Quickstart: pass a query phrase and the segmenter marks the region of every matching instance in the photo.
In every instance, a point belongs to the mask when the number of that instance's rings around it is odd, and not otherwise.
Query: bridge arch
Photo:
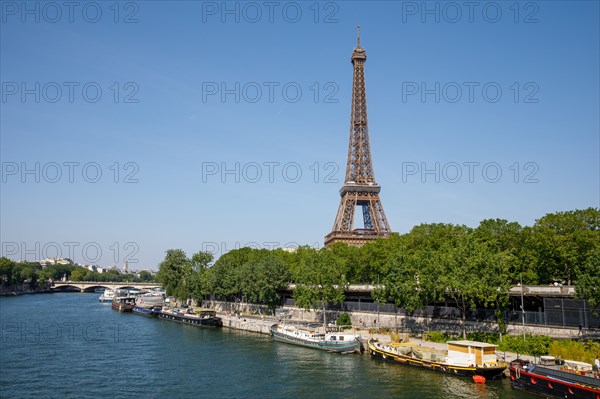
[[[109,285],[103,284],[100,284],[96,285],[83,285],[80,287],[81,292],[93,292],[97,289],[99,288],[108,289],[113,289],[113,287]]]
[[[81,291],[82,288],[79,285],[75,284],[62,284],[58,286],[53,287],[55,291],[63,292],[66,292]]]

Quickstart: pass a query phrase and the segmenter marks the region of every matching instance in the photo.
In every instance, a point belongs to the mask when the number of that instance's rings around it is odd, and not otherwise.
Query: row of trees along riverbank
[[[169,294],[181,300],[193,299],[200,303],[207,296],[228,300],[238,300],[266,305],[273,310],[280,302],[279,292],[292,283],[297,284],[293,294],[297,306],[306,308],[344,302],[344,287],[348,284],[375,284],[373,299],[380,303],[390,302],[410,312],[424,309],[427,304],[449,299],[454,301],[462,312],[463,326],[467,310],[480,306],[495,309],[500,331],[505,331],[503,315],[509,301],[508,290],[522,279],[524,284],[551,284],[558,282],[576,285],[576,295],[597,309],[600,305],[600,211],[596,208],[547,214],[530,227],[499,219],[486,219],[475,228],[450,224],[423,224],[415,227],[408,233],[374,241],[359,248],[340,244],[324,249],[301,247],[294,251],[243,248],[225,253],[211,266],[213,259],[211,253],[199,252],[188,258],[182,249],[169,249],[156,277]]]
[[[149,271],[141,271],[138,276],[130,274],[122,273],[118,270],[110,270],[103,273],[99,273],[80,266],[67,264],[56,264],[43,267],[40,263],[23,261],[24,262],[15,262],[3,256],[0,260],[0,292],[14,292],[43,290],[49,288],[48,281],[59,281],[65,277],[71,281],[91,281],[114,282],[148,282],[153,281],[154,277]]]

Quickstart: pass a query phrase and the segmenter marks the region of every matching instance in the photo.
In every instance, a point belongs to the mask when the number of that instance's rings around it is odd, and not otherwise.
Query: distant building
[[[137,278],[141,278],[141,274],[142,272],[146,272],[153,276],[157,275],[156,274],[156,271],[148,269],[143,269],[133,272],[132,270],[132,272]]]
[[[98,266],[94,265],[87,264],[85,265],[78,265],[86,269],[94,272],[98,272]]]
[[[42,266],[43,267],[60,264],[61,265],[73,265],[74,263],[71,259],[67,258],[57,257],[53,257],[51,258],[47,258],[40,261],[39,262]]]

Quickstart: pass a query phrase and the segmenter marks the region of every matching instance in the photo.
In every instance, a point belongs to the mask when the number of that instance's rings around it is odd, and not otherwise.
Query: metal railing
[[[600,328],[600,317],[595,316],[584,301],[578,301],[567,299],[552,299],[546,304],[545,311],[536,312],[532,311],[525,311],[525,323],[529,325],[537,325],[563,327],[580,327],[590,329]],[[393,304],[379,304],[370,302],[346,301],[339,305],[327,307],[327,309],[353,312],[363,312],[389,314],[408,315],[404,309],[397,309]],[[459,320],[463,317],[461,310],[455,307],[439,306],[427,306],[426,311],[416,311],[411,314],[415,316],[426,316],[439,319],[454,319]],[[466,320],[471,321],[483,321],[494,322],[496,317],[494,309],[467,309]],[[509,323],[522,323],[522,311],[506,311],[503,319]],[[287,298],[283,306],[295,306],[295,300]]]

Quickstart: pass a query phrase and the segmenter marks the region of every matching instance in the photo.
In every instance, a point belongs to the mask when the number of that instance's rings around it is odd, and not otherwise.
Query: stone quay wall
[[[268,334],[270,325],[275,321],[282,320],[297,323],[323,323],[323,310],[308,310],[288,306],[277,308],[274,316],[266,306],[247,303],[239,303],[216,301],[204,302],[204,306],[217,310],[224,319],[224,326],[244,330]],[[367,330],[372,329],[389,329],[407,333],[420,338],[426,331],[436,331],[459,336],[462,330],[461,321],[456,319],[430,318],[399,315],[386,313],[360,312],[348,312],[354,328]],[[556,338],[576,338],[579,333],[578,328],[568,328],[555,326],[529,325],[525,324],[525,332],[529,334],[541,334]],[[498,325],[494,322],[467,321],[465,322],[466,332],[498,332]],[[523,333],[523,325],[518,323],[510,323],[508,327],[508,333],[512,335],[518,335]],[[334,322],[341,312],[327,310],[326,315],[326,323]],[[248,314],[258,315],[250,318]]]

